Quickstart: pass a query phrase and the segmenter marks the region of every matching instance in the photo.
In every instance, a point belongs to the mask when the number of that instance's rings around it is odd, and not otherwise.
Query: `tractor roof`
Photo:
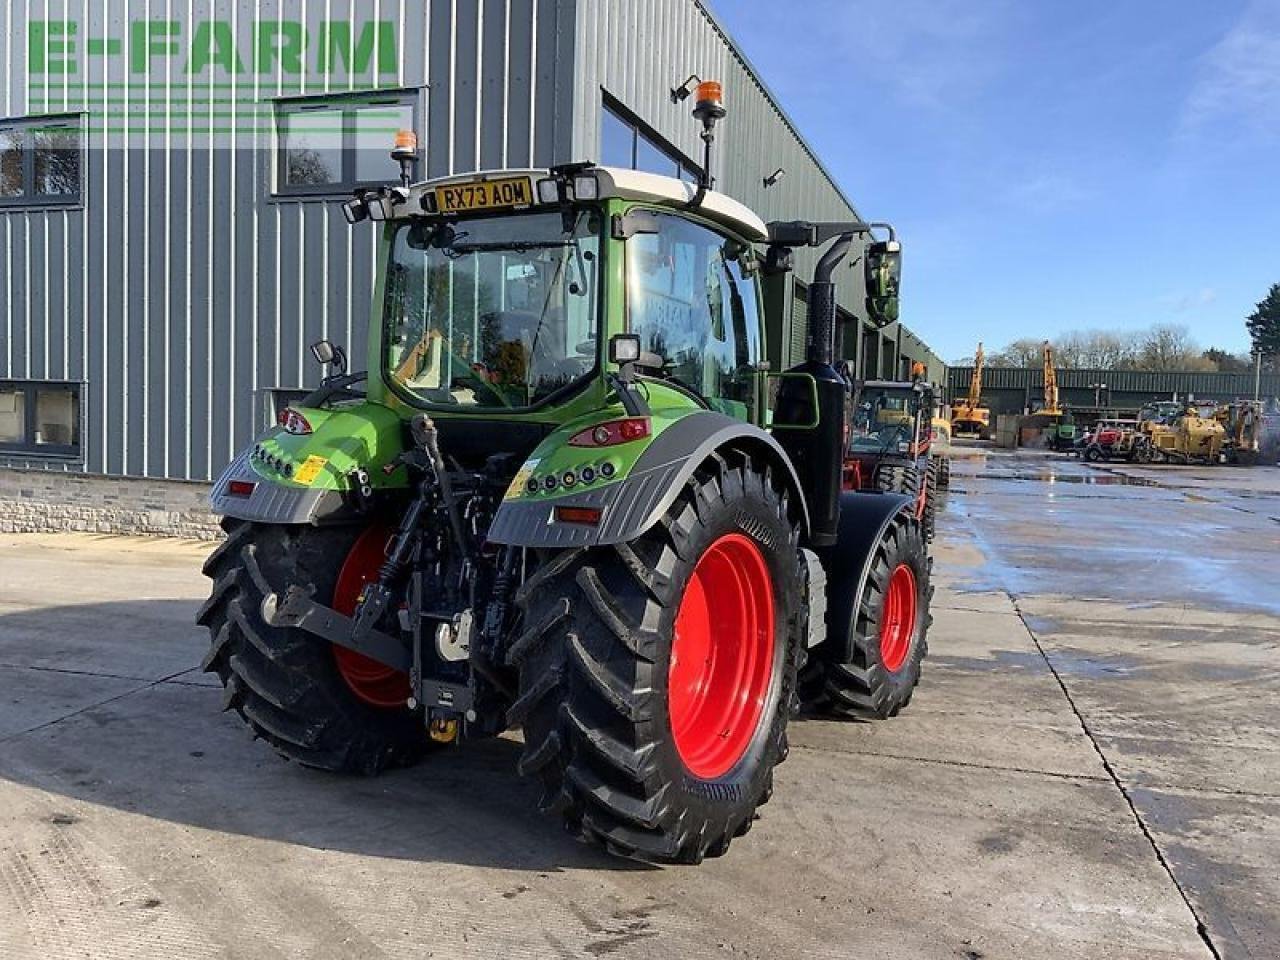
[[[601,199],[614,198],[652,203],[678,210],[687,210],[697,191],[696,185],[677,179],[649,173],[613,167],[589,167],[582,175],[595,175]],[[768,239],[768,229],[763,220],[745,205],[722,193],[709,190],[695,213],[731,230],[750,242],[762,242]],[[414,196],[405,209],[419,209],[420,196],[432,192],[439,187],[526,176],[532,180],[535,192],[534,208],[540,205],[536,199],[536,182],[552,175],[547,169],[486,170],[440,178],[416,184],[413,188]]]

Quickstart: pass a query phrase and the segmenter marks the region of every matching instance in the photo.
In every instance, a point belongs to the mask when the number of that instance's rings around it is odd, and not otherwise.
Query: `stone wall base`
[[[161,536],[213,540],[221,536],[217,518],[208,511],[209,484],[175,481],[108,477],[93,475],[0,469],[0,533],[92,532],[113,534]]]

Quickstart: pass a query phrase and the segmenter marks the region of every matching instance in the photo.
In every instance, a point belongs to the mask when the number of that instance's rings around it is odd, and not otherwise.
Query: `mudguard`
[[[562,548],[607,545],[631,541],[657,523],[695,471],[715,450],[734,444],[751,446],[768,456],[776,469],[784,472],[795,499],[800,503],[806,532],[808,528],[808,512],[795,469],[776,440],[766,430],[717,412],[706,411],[688,414],[657,436],[622,481],[552,501],[506,501],[500,508],[486,538],[493,543],[540,548]],[[601,522],[596,526],[556,522],[554,512],[557,507],[584,507],[601,509]]]
[[[838,539],[834,546],[823,550],[820,555],[828,576],[828,624],[849,625],[854,611],[854,606],[862,595],[870,569],[875,547],[893,521],[904,512],[914,520],[915,498],[905,494],[868,492],[847,492],[842,495]],[[830,631],[829,639],[840,651],[835,655],[838,662],[845,662],[853,656],[847,629]]]
[[[399,417],[386,407],[372,402],[359,402],[332,409],[307,408],[298,404],[290,409],[306,421],[307,431],[292,433],[283,427],[272,428],[259,437],[253,446],[236,457],[213,485],[210,495],[211,511],[218,515],[267,524],[340,524],[358,519],[368,498],[379,490],[404,486],[403,473],[388,477],[380,468],[403,449],[403,429]],[[361,473],[366,492],[357,489],[356,474]]]

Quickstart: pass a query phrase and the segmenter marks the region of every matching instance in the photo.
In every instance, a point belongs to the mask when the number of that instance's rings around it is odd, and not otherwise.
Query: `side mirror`
[[[899,320],[901,265],[901,245],[897,240],[876,241],[868,246],[865,260],[866,282],[866,304],[869,320],[878,328],[883,328]]]
[[[323,340],[310,345],[310,351],[316,362],[323,366],[331,364],[334,375],[341,375],[345,373],[347,368],[347,357],[344,350],[340,347],[327,340]]]

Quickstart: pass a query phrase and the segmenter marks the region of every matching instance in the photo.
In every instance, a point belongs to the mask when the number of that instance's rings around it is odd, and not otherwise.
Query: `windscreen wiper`
[[[459,256],[476,252],[526,252],[547,249],[561,249],[577,245],[575,241],[497,241],[493,242],[457,243],[450,244],[442,248],[446,255]]]

